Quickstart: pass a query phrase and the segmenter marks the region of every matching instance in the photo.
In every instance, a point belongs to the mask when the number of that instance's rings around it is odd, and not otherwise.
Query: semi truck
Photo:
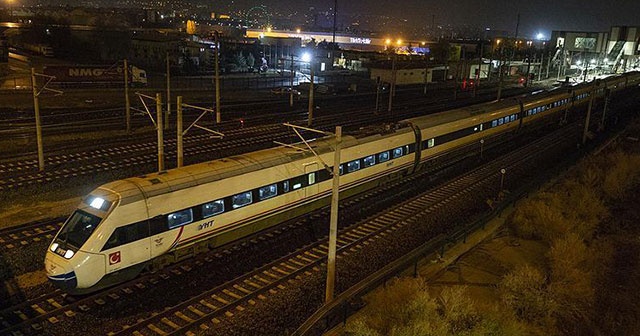
[[[124,85],[124,67],[121,65],[47,65],[43,67],[43,73],[49,76],[53,76],[52,83],[67,84],[102,85],[103,86],[117,86]],[[146,71],[130,64],[128,74],[130,86],[147,86],[147,78]]]

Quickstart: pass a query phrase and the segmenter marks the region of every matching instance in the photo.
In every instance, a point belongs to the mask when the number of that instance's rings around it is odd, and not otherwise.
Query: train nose
[[[55,285],[63,290],[70,291],[77,288],[77,280],[75,272],[71,269],[66,267],[58,262],[54,261],[48,253],[45,259],[45,268],[48,279]]]

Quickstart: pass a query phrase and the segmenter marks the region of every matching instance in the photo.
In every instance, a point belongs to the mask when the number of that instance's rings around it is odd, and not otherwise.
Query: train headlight
[[[54,243],[50,246],[50,250],[53,252],[55,252],[59,246],[59,244],[58,243]]]
[[[101,209],[105,202],[105,200],[99,197],[96,197],[91,201],[90,206],[96,209]]]
[[[67,250],[64,255],[64,258],[69,259],[71,259],[73,257],[74,253],[72,250]]]

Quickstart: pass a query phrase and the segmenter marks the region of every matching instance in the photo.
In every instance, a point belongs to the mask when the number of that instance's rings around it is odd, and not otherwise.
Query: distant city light
[[[545,36],[543,33],[538,33],[536,36],[536,39],[541,40],[542,40],[546,37]]]
[[[310,62],[311,60],[311,54],[307,52],[306,52],[302,54],[301,58],[303,62]]]

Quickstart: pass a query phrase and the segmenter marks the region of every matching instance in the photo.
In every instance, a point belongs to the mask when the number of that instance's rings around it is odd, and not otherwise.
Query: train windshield
[[[57,239],[67,244],[80,249],[100,223],[101,218],[81,210],[76,210],[65,223],[60,232]]]

